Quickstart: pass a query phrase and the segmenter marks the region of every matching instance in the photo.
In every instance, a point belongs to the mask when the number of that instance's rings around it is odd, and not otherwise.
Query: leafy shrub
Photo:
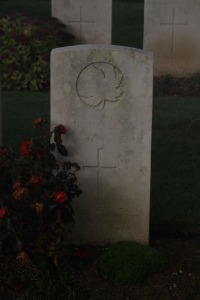
[[[74,197],[80,195],[81,191],[77,185],[76,172],[80,169],[76,163],[68,161],[58,162],[54,153],[56,151],[64,156],[68,155],[67,151],[62,142],[61,135],[66,133],[65,127],[61,124],[57,126],[50,132],[41,135],[37,132],[44,126],[44,119],[39,118],[34,121],[34,135],[30,141],[25,141],[21,147],[21,158],[14,158],[9,148],[1,147],[0,150],[0,254],[1,258],[10,257],[15,259],[19,259],[25,262],[36,253],[52,258],[56,265],[63,251],[63,243],[71,238],[71,230],[74,224],[73,211],[71,203]],[[55,139],[51,143],[51,137]]]
[[[76,172],[80,169],[78,164],[67,160],[68,153],[62,141],[62,136],[68,132],[61,123],[49,132],[46,121],[42,118],[37,118],[33,124],[33,133],[31,139],[22,143],[20,157],[14,157],[11,150],[6,147],[0,147],[0,260],[1,264],[0,271],[0,291],[1,299],[32,300],[53,300],[57,299],[68,300],[93,300],[94,290],[82,288],[72,266],[75,260],[85,257],[85,252],[70,245],[71,239],[71,230],[74,225],[74,214],[71,202],[82,193],[77,184]],[[61,162],[60,155],[64,156]]]
[[[114,281],[119,284],[132,284],[136,283],[141,282],[149,275],[164,270],[167,264],[167,260],[162,253],[155,249],[132,242],[118,242],[118,243],[111,245],[105,252],[100,259],[98,267],[101,275]]]
[[[177,87],[178,79],[173,77],[170,75],[162,75],[164,76],[156,77],[154,79],[154,94],[157,96],[173,95],[176,93]]]
[[[200,73],[196,73],[191,76],[192,77],[180,78],[174,77],[170,75],[165,75],[158,77],[154,77],[154,96],[172,96],[176,95],[185,97],[186,96],[195,97],[199,97],[200,95]]]
[[[24,15],[15,15],[13,14],[0,18],[0,64],[2,87],[5,90],[28,90],[28,89],[36,91],[45,89],[49,87],[50,75],[50,53],[53,48],[64,46],[71,45],[73,41],[73,36],[67,33],[65,25],[59,23],[57,19],[50,17],[28,17]]]

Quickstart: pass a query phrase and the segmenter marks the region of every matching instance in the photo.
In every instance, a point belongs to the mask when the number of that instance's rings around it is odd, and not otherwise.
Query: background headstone
[[[76,38],[76,44],[111,44],[112,28],[112,0],[52,0],[52,16],[55,17],[67,25],[67,29],[69,33],[73,34]]]
[[[79,185],[84,191],[80,198],[74,201],[76,222],[75,231],[75,241],[79,243],[96,243],[101,244],[123,240],[132,240],[143,243],[148,243],[149,235],[150,173],[151,141],[152,97],[153,59],[152,54],[144,51],[126,47],[93,45],[86,45],[82,46],[66,47],[53,50],[51,56],[51,126],[61,123],[70,129],[65,141],[70,154],[70,160],[78,162],[82,168],[78,175]]]
[[[164,75],[168,74],[179,77],[187,76],[200,71],[200,61],[199,57],[200,49],[200,0],[145,0],[144,33],[144,49],[149,50],[154,52],[155,65],[154,70],[155,75]]]

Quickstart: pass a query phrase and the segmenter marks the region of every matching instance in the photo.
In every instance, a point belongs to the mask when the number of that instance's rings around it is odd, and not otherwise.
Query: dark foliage
[[[82,193],[77,184],[76,172],[80,169],[76,163],[68,161],[58,163],[56,157],[60,153],[67,157],[67,151],[62,141],[61,135],[66,132],[65,127],[61,124],[55,127],[51,132],[41,136],[38,132],[45,124],[45,120],[39,117],[34,123],[33,135],[31,141],[25,141],[21,147],[21,157],[17,158],[13,157],[11,150],[5,147],[0,148],[0,253],[1,257],[10,257],[15,259],[23,253],[24,259],[27,260],[36,252],[51,257],[56,265],[62,251],[62,244],[71,238],[71,230],[74,224],[74,212],[71,204],[73,199]]]
[[[186,97],[186,96],[195,97],[199,97],[200,95],[200,73],[197,73],[187,78],[177,78],[170,75],[168,75],[157,77],[154,78],[154,96],[174,96],[174,95]]]
[[[2,87],[5,90],[43,90],[49,88],[50,68],[50,53],[53,48],[72,45],[74,37],[66,32],[66,26],[58,22],[58,20],[52,17],[30,17],[18,14],[11,14],[0,18],[0,63]]]

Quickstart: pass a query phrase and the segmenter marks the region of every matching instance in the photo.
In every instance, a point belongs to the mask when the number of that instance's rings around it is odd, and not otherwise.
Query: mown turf
[[[153,233],[172,235],[180,234],[185,235],[199,232],[200,216],[200,207],[199,203],[200,187],[199,183],[200,179],[200,141],[199,137],[200,129],[200,102],[199,98],[164,97],[160,98],[155,97],[154,101],[153,126],[152,148],[151,199],[151,229]]]
[[[18,153],[20,145],[24,140],[29,140],[31,139],[33,120],[39,117],[45,118],[49,123],[49,104],[50,106],[49,97],[49,93],[39,92],[3,92],[2,95],[3,104],[2,102],[3,116],[3,137],[4,145],[8,145],[13,147],[16,153]]]

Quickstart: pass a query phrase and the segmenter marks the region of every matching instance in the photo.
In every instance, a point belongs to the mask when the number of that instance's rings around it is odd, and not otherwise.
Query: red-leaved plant
[[[27,259],[36,253],[52,257],[56,264],[62,249],[62,243],[71,237],[71,230],[74,224],[74,214],[71,203],[75,196],[79,196],[82,192],[77,184],[76,172],[80,169],[77,163],[64,160],[59,165],[55,153],[66,157],[68,154],[67,150],[63,144],[62,137],[67,131],[65,127],[61,124],[57,126],[51,131],[44,135],[37,134],[41,127],[45,126],[45,119],[39,118],[34,121],[33,128],[33,135],[30,141],[25,141],[21,146],[21,156],[17,159],[13,156],[11,150],[5,147],[0,147],[0,257],[8,256],[27,261]]]

